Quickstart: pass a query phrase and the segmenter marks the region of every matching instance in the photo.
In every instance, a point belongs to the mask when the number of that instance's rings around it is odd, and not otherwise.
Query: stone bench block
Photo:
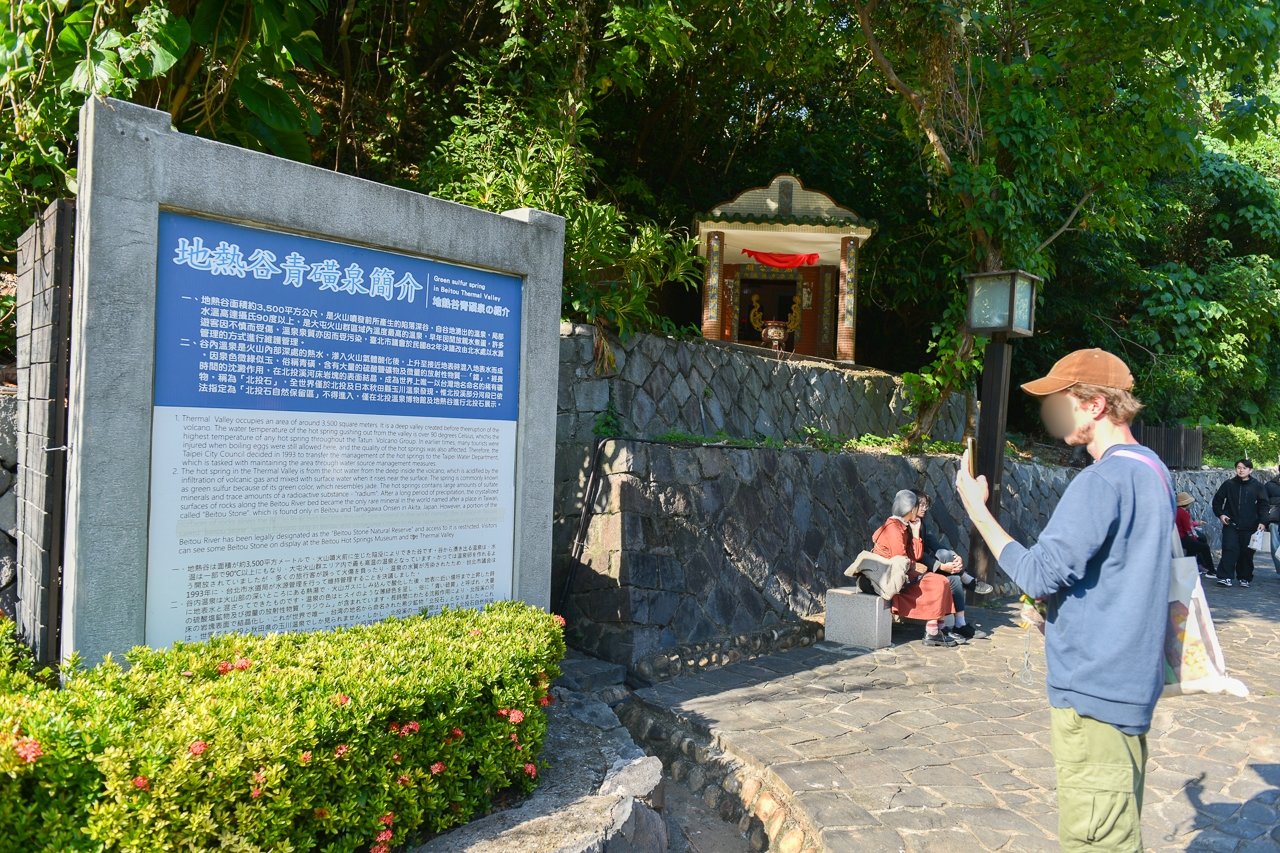
[[[891,645],[892,616],[889,603],[877,595],[860,593],[851,588],[829,589],[826,594],[825,640],[829,642],[875,649],[885,648]]]

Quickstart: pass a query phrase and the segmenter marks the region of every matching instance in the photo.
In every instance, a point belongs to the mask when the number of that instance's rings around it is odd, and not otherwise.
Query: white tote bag
[[[1165,684],[1161,696],[1203,693],[1227,693],[1241,697],[1249,696],[1249,690],[1242,682],[1227,675],[1224,659],[1204,593],[1195,558],[1184,557],[1180,541],[1175,533],[1173,537],[1173,565],[1168,599],[1169,613],[1165,641]]]
[[[1268,552],[1271,550],[1270,533],[1266,530],[1257,530],[1252,534],[1249,544],[1251,550]]]

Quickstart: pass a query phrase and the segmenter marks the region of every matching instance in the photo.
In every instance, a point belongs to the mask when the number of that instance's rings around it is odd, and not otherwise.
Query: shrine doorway
[[[797,292],[798,281],[743,278],[740,282],[740,302],[738,308],[738,342],[764,346],[761,331],[754,327],[751,317],[758,298],[762,321],[775,320],[785,322],[789,319]],[[794,350],[794,336],[789,336],[784,348],[789,351]]]

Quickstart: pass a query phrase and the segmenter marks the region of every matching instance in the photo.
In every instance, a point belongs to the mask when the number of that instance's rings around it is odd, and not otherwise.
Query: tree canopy
[[[679,291],[700,279],[685,227],[695,213],[786,170],[879,224],[864,257],[859,361],[908,374],[928,433],[930,409],[951,393],[971,393],[984,342],[964,334],[962,273],[1017,266],[1045,276],[1035,338],[1016,345],[1015,374],[1026,378],[1076,346],[1105,346],[1131,361],[1150,419],[1280,424],[1280,138],[1276,131],[1277,9],[1258,0],[1012,0],[976,3],[905,0],[614,0],[402,0],[171,0],[7,0],[0,42],[0,252],[11,265],[17,235],[48,200],[75,190],[76,110],[87,96],[110,94],[169,111],[177,129],[491,209],[536,205],[567,217],[565,316],[625,332],[654,327],[675,331],[696,318],[677,309]]]

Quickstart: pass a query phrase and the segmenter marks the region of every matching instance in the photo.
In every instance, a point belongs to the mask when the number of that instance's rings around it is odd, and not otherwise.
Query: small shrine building
[[[796,176],[780,173],[766,186],[749,190],[697,217],[695,233],[700,242],[699,253],[706,259],[703,298],[702,332],[705,338],[766,346],[761,327],[770,320],[785,323],[788,334],[783,348],[796,353],[850,362],[855,361],[858,281],[858,257],[861,246],[872,236],[874,226],[824,193],[805,188]]]

